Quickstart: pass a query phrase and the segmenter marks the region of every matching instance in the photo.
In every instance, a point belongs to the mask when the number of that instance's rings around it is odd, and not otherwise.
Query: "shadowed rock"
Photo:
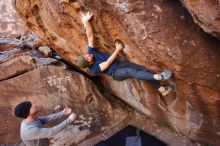
[[[190,13],[192,16],[194,21],[206,32],[219,39],[220,39],[220,1],[218,0],[204,0],[200,1],[190,0],[181,0],[184,5]]]

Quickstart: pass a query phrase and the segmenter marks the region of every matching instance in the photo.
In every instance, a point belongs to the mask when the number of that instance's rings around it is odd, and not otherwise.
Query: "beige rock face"
[[[205,32],[209,33],[215,37],[220,38],[220,9],[219,11],[220,1],[218,0],[204,0],[200,1],[192,0],[181,0],[192,16],[194,20]]]
[[[95,33],[97,43],[96,44],[97,49],[109,53],[113,53],[114,49],[104,47],[113,43],[114,39],[119,38],[124,42],[126,47],[119,56],[119,59],[126,59],[147,67],[153,67],[162,70],[168,68],[173,69],[174,75],[172,82],[175,84],[175,89],[176,93],[166,98],[160,98],[147,82],[130,79],[122,82],[114,81],[111,77],[101,76],[100,80],[104,86],[117,96],[132,106],[155,119],[166,123],[179,132],[183,133],[193,139],[207,142],[216,145],[220,145],[220,119],[219,115],[220,91],[220,64],[219,41],[206,34],[192,21],[191,17],[178,1],[171,1],[167,0],[161,1],[145,1],[139,0],[135,1],[97,0],[92,1],[86,0],[80,2],[82,6],[94,13],[94,17],[91,22]],[[15,0],[14,4],[17,10],[30,29],[34,31],[52,47],[58,52],[60,56],[74,66],[76,57],[86,52],[87,44],[85,33],[79,14],[72,3],[48,0]]]
[[[0,36],[3,37],[14,37],[25,34],[28,31],[26,26],[25,26],[23,22],[16,12],[13,8],[13,7],[10,0],[1,0],[0,3]]]

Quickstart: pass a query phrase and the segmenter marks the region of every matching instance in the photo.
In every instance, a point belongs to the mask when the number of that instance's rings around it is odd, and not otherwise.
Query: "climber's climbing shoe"
[[[166,89],[162,92],[160,92],[162,96],[166,96],[167,95],[174,90],[174,86],[172,85],[168,85],[164,88]]]
[[[160,80],[169,80],[170,79],[172,75],[172,71],[168,70],[167,70],[163,71],[163,72],[159,74],[160,78]]]
[[[115,43],[120,43],[124,49],[125,45],[124,44],[120,39],[116,39],[114,42],[115,46],[117,44]]]

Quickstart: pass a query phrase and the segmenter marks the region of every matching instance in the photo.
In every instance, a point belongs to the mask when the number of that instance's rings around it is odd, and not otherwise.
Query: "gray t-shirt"
[[[44,128],[43,129],[42,124],[58,119],[59,119],[63,116],[63,112],[60,112],[58,113],[42,117],[37,117],[35,121],[31,122],[22,121],[21,126],[20,133],[22,141],[27,145],[25,146],[48,146],[48,142],[46,138],[53,136],[57,134],[62,130],[68,125],[71,123],[71,120],[68,118],[61,123],[53,127],[49,128]]]

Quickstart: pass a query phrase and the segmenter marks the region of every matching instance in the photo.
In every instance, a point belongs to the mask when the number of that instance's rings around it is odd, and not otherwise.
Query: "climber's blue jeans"
[[[130,78],[134,78],[148,81],[150,84],[156,88],[159,88],[160,86],[160,82],[154,79],[153,76],[155,74],[150,73],[148,69],[144,67],[128,61],[121,61],[118,65],[113,74],[113,78],[116,80],[121,81]]]

